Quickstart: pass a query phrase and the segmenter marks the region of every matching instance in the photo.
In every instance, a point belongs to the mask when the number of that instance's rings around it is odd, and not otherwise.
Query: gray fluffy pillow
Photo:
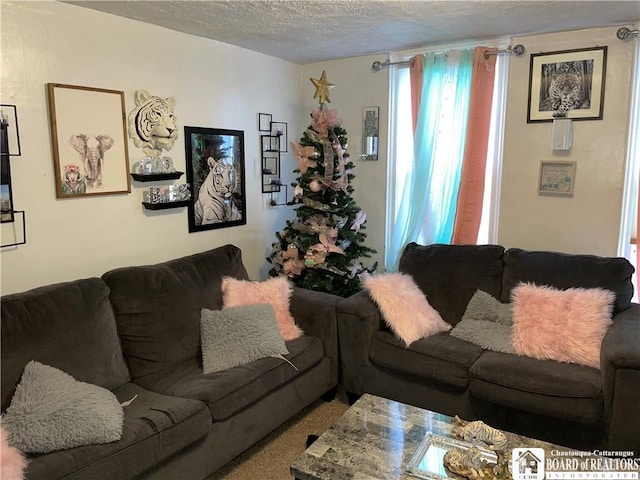
[[[46,453],[58,450],[94,444],[108,443],[119,440],[122,435],[124,414],[121,405],[113,393],[101,387],[76,380],[71,376],[56,368],[42,364],[36,361],[30,361],[25,368],[10,405],[2,418],[2,427],[7,430],[9,443],[22,451],[32,453]]]
[[[284,355],[289,353],[279,330],[273,307],[267,304],[254,304],[242,306],[222,308],[222,310],[215,310],[201,309],[201,332],[203,363],[203,370],[205,374],[224,370],[270,356]]]
[[[450,335],[478,345],[485,349],[499,352],[516,354],[511,339],[513,322],[510,304],[504,304],[486,292],[477,290],[470,301],[460,322],[451,330]]]
[[[477,290],[469,302],[462,319],[481,320],[498,323],[509,327],[513,325],[512,310],[511,304],[506,303],[504,304],[490,294],[481,290]]]

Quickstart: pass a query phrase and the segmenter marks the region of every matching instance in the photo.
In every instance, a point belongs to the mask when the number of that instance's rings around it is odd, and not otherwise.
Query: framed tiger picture
[[[191,202],[188,206],[189,233],[246,224],[245,162],[244,155],[244,131],[185,126],[186,173],[191,192]]]
[[[574,120],[602,120],[603,114],[606,73],[607,46],[531,54],[527,122],[552,122],[554,118],[568,118]]]

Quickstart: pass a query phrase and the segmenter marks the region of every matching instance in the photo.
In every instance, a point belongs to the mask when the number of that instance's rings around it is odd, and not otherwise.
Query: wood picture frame
[[[540,167],[538,185],[538,192],[540,195],[563,196],[573,196],[574,192],[576,169],[576,161],[563,161],[551,160],[549,161],[540,161]]]
[[[123,91],[53,83],[47,85],[57,198],[73,198],[98,195],[131,193],[124,95]]]
[[[190,233],[247,224],[244,146],[244,131],[185,126],[186,173],[191,192],[191,200],[188,206],[188,224]]]
[[[527,122],[551,122],[554,118],[563,117],[575,120],[601,120],[603,115],[606,74],[607,46],[532,54],[530,58],[530,69]]]

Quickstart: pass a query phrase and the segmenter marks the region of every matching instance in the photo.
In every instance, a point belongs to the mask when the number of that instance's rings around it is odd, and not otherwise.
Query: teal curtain
[[[464,149],[473,62],[473,49],[424,54],[424,76],[421,100],[414,141],[414,155],[413,168],[405,180],[400,203],[387,252],[385,267],[387,271],[395,271],[402,251],[407,243],[414,241],[425,244],[438,243],[450,243],[453,231]]]

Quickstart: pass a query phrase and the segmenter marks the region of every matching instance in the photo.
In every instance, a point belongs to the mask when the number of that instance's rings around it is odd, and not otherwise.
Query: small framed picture
[[[279,144],[279,152],[288,152],[288,143],[287,122],[271,122],[271,135],[280,137]]]
[[[8,137],[8,156],[20,156],[21,152],[20,139],[18,126],[17,109],[16,105],[6,104],[0,104],[0,118],[7,131],[6,133]]]
[[[603,114],[606,73],[607,46],[571,50],[531,54],[530,66],[529,93],[527,122],[552,122],[553,118],[564,117],[576,120],[602,120]]]
[[[572,196],[574,192],[574,188],[576,169],[576,161],[541,161],[538,186],[538,193],[542,195],[567,196]]]
[[[264,132],[270,132],[271,130],[271,126],[272,116],[271,114],[263,113],[259,113],[258,116],[258,127],[259,131]]]

